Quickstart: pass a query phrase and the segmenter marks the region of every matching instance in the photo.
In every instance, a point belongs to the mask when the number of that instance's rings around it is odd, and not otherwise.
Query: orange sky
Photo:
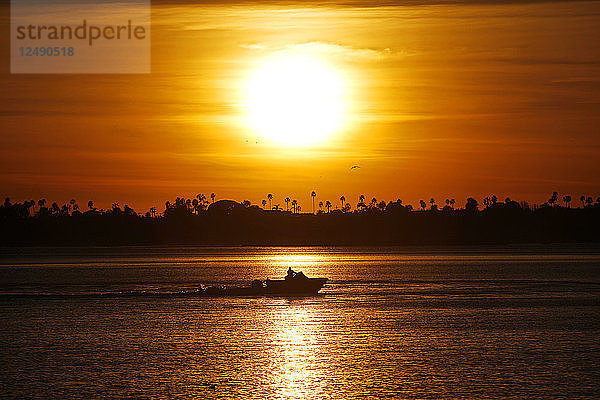
[[[581,194],[600,195],[600,2],[536,2],[517,4],[464,2],[435,6],[413,1],[407,6],[390,5],[365,8],[358,2],[322,7],[306,2],[275,7],[248,2],[202,5],[159,3],[152,10],[152,74],[144,75],[9,75],[6,9],[2,21],[3,42],[0,102],[0,193],[16,200],[44,197],[53,200],[77,199],[82,205],[92,198],[103,208],[115,201],[142,209],[181,196],[215,192],[218,198],[248,199],[257,204],[271,191],[280,205],[286,196],[297,199],[307,212],[310,208],[310,191],[317,190],[319,200],[336,202],[342,194],[354,205],[359,194],[386,200],[401,198],[415,206],[420,199],[455,197],[461,206],[466,196],[482,197],[491,194],[536,202],[545,201],[553,190],[578,198]],[[240,91],[256,63],[281,49],[309,51],[325,58],[347,77],[350,114],[343,129],[317,145],[301,148],[285,148],[256,138],[244,123]]]

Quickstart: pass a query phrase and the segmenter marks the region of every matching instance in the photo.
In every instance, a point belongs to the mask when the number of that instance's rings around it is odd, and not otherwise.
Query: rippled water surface
[[[349,399],[360,398],[453,398],[476,399],[507,398],[598,398],[600,394],[600,249],[585,247],[533,247],[525,248],[441,249],[352,248],[174,248],[0,249],[0,398],[141,398],[156,399],[189,398]],[[242,285],[252,279],[283,276],[288,266],[312,276],[324,276],[331,280],[318,296],[303,298],[201,298],[192,296],[199,285]]]

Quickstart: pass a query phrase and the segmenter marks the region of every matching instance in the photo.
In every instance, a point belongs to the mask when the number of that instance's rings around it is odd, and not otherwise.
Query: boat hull
[[[242,296],[278,296],[282,297],[289,296],[307,296],[316,295],[319,291],[327,282],[329,278],[309,278],[301,276],[290,279],[280,280],[274,280],[268,279],[264,282],[257,280],[253,281],[251,286],[239,287],[225,287],[215,286],[204,288],[194,293],[196,296],[207,297]]]
[[[304,279],[276,280],[268,280],[264,289],[266,295],[312,295],[317,294],[319,290],[323,287],[328,280],[327,278],[306,278]]]

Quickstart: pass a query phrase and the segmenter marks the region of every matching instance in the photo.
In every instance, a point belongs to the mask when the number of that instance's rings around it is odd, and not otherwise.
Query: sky
[[[469,195],[480,199],[493,194],[538,204],[548,199],[553,191],[574,196],[600,194],[600,2],[546,1],[467,1],[445,2],[409,1],[284,2],[212,1],[203,3],[158,1],[152,5],[152,73],[134,75],[10,74],[7,5],[3,3],[0,96],[0,194],[18,200],[45,198],[63,203],[74,197],[83,206],[91,199],[100,207],[109,207],[114,200],[141,210],[181,196],[215,193],[217,199],[249,200],[257,205],[272,192],[275,204],[284,204],[284,197],[296,198],[306,212],[311,208],[310,191],[317,191],[317,201],[329,200],[338,205],[343,194],[354,207],[360,194],[380,200],[399,199],[416,206],[419,200],[455,198],[460,206]],[[243,94],[251,75],[266,59],[282,52],[309,55],[325,61],[344,80],[344,124],[317,143],[306,146],[284,146],[264,138],[249,127]]]

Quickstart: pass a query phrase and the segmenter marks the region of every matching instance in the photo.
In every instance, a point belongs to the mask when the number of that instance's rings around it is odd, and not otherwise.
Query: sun
[[[344,117],[344,84],[341,72],[321,59],[311,55],[282,53],[264,60],[249,78],[246,87],[245,105],[249,127],[259,136],[277,144],[294,147],[305,146],[320,143],[342,128]]]

